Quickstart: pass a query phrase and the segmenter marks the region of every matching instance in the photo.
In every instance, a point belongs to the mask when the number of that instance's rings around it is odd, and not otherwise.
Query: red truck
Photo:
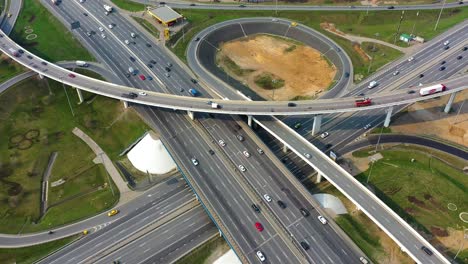
[[[355,106],[357,107],[368,106],[372,104],[372,102],[370,98],[363,98],[361,99],[356,99],[355,102]]]

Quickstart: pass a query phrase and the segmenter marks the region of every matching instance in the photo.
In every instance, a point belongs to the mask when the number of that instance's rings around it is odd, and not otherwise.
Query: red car
[[[71,73],[67,75],[69,76],[67,77],[74,78],[77,76]]]
[[[264,230],[264,229],[261,223],[257,222],[255,224],[256,229],[260,232]]]
[[[141,80],[145,80],[147,78],[143,75],[139,75],[139,77]]]

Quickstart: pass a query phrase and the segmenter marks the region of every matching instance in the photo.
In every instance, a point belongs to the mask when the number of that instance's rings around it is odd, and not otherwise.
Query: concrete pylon
[[[128,102],[129,101],[122,101],[124,106],[124,108],[128,108],[129,107]]]
[[[444,109],[445,114],[446,113],[449,113],[451,108],[456,95],[456,93],[452,93]]]
[[[386,111],[387,112],[386,117],[384,123],[384,127],[389,127],[390,121],[391,121],[391,117],[393,110],[393,106],[389,107]]]
[[[250,115],[246,117],[248,117],[248,126],[251,127],[252,127],[253,118],[254,117]]]
[[[44,79],[44,76],[42,74],[38,74],[38,75],[40,79]]]
[[[287,153],[288,149],[287,145],[285,143],[283,146],[283,149],[282,149],[284,153]]]
[[[187,111],[187,113],[191,120],[194,120],[195,119],[195,115],[193,111]]]
[[[315,117],[314,115],[314,120],[311,134],[313,135],[317,134],[320,130],[321,129],[322,115],[316,115]]]
[[[322,175],[319,173],[317,173],[317,176],[316,183],[320,183],[322,178]]]
[[[84,100],[81,90],[77,88],[75,88],[76,91],[78,95],[79,101],[78,105],[79,104],[80,104],[84,102]]]

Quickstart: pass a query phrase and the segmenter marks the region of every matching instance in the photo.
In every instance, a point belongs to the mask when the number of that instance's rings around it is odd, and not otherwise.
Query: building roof
[[[177,19],[182,18],[182,15],[181,15],[168,6],[164,5],[163,6],[159,6],[154,8],[149,8],[148,11],[151,15],[155,17],[161,21],[165,23],[171,22]]]
[[[412,36],[408,34],[404,33],[399,36],[402,37],[403,37],[407,39],[412,39]]]

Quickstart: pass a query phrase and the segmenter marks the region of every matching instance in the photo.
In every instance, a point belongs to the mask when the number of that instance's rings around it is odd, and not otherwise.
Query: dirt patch
[[[431,226],[430,229],[432,234],[439,237],[447,237],[449,235],[447,231],[447,230],[443,229],[445,228],[435,226]]]
[[[463,251],[464,250],[468,250],[468,243],[464,242],[463,243],[464,238],[464,234],[463,230],[458,230],[451,228],[447,228],[448,236],[442,237],[437,237],[437,238],[442,244],[448,248],[454,249],[457,250],[463,245],[464,246],[460,249]]]
[[[468,105],[466,102],[461,109],[462,104],[468,97],[468,90],[463,91],[458,93],[455,99],[453,106],[454,111],[448,114],[443,113],[443,109],[448,100],[449,96],[445,96],[435,99],[428,100],[424,102],[416,103],[408,107],[408,111],[398,118],[392,123],[392,131],[395,132],[405,134],[421,134],[438,137],[447,140],[457,143],[464,146],[468,145]],[[460,114],[457,114],[460,109],[461,108]]]
[[[30,23],[31,23],[35,20],[36,16],[34,15],[32,15],[28,21]]]
[[[336,70],[335,66],[330,64],[326,59],[322,57],[320,52],[300,43],[278,37],[260,34],[224,43],[217,55],[216,61],[223,69],[240,82],[244,83],[260,96],[267,100],[291,100],[292,98],[307,97],[314,97],[324,91],[331,85],[336,74]],[[284,80],[284,86],[274,90],[266,90],[258,86],[255,82],[255,77],[261,74],[270,74]],[[228,60],[224,59],[227,56]],[[234,64],[230,63],[231,60]]]

